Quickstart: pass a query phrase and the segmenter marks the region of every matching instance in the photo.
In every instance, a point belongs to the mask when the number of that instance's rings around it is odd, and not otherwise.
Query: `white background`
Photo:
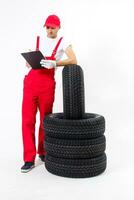
[[[130,200],[134,199],[133,183],[134,175],[134,150],[133,146],[134,140],[133,122],[134,116],[134,53],[134,2],[129,0],[67,0],[58,0],[52,1],[38,0],[0,0],[0,65],[0,169],[0,198],[3,200],[12,200],[21,199],[26,200],[33,199],[43,200],[80,199],[105,200],[128,199]],[[82,67],[84,72],[85,94],[85,102],[86,112],[91,112],[100,114],[104,116],[106,120],[106,129],[105,134],[107,141],[107,147],[106,151],[107,157],[107,168],[105,172],[97,177],[82,179],[75,179],[60,177],[52,174],[47,171],[42,163],[37,158],[38,166],[28,173],[23,174],[19,171],[23,163],[22,150],[21,125],[21,107],[23,83],[23,79],[28,70],[25,66],[25,62],[20,53],[30,48],[35,48],[35,43],[36,35],[45,34],[45,30],[43,27],[46,17],[50,14],[57,14],[61,19],[62,26],[59,34],[67,36],[71,41],[78,60],[78,64]],[[53,112],[63,112],[62,81],[62,66],[56,72],[56,91]],[[37,130],[39,123],[37,113]],[[38,133],[36,132],[36,138]]]

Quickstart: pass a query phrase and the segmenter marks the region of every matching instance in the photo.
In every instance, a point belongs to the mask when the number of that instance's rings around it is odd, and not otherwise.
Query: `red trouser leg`
[[[37,97],[25,87],[24,86],[23,94],[22,111],[22,127],[23,145],[24,148],[23,155],[24,162],[30,161],[34,161],[35,159],[36,154],[35,137],[35,128],[36,118],[37,108],[38,104]]]
[[[37,106],[37,99],[31,94],[24,91],[22,107],[22,127],[23,145],[24,149],[23,156],[24,162],[30,161],[34,161],[36,155],[35,138],[35,124],[36,120]]]
[[[46,152],[43,146],[44,141],[45,137],[45,131],[43,126],[43,122],[44,118],[47,114],[52,113],[53,104],[55,95],[55,82],[52,80],[50,83],[47,79],[47,83],[49,87],[45,90],[43,91],[45,92],[40,93],[39,98],[39,103],[40,119],[40,124],[38,138],[38,149],[37,153],[43,155],[47,154],[46,153]],[[45,124],[44,125],[45,127]]]

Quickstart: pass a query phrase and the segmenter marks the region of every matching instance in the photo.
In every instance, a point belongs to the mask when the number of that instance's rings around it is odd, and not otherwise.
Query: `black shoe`
[[[45,155],[39,155],[39,157],[44,163],[45,161]]]
[[[27,172],[31,170],[31,169],[35,167],[34,162],[25,162],[25,163],[21,168],[21,172]]]

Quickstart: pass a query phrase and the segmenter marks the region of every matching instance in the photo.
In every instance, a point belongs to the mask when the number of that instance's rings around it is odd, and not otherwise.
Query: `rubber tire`
[[[105,130],[105,118],[102,116],[98,114],[92,113],[85,113],[83,117],[83,119],[65,119],[63,113],[50,113],[44,117],[43,124],[45,135],[53,138],[74,139],[86,139],[95,138],[100,136],[104,134]]]
[[[52,156],[62,158],[88,158],[95,157],[100,155],[105,151],[106,147],[106,139],[104,135],[103,136],[96,138],[92,139],[78,140],[57,139],[48,137],[45,138],[44,144],[44,148],[47,153]]]
[[[100,174],[105,171],[106,168],[107,158],[105,153],[104,153],[100,156],[88,159],[66,159],[53,157],[48,154],[46,154],[45,161],[45,168],[51,173],[60,176],[64,177],[77,178],[83,178],[96,176]]]
[[[82,68],[78,65],[75,65],[71,64],[73,65],[68,65],[63,68],[62,73],[62,80],[63,88],[62,86],[63,92],[63,112],[65,116],[66,119],[79,119],[83,118],[83,114],[85,113],[85,109],[84,84],[84,77]]]

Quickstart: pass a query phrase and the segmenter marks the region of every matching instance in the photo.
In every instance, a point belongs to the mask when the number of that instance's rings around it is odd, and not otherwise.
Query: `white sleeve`
[[[70,46],[72,47],[72,44],[69,39],[64,39],[64,36],[63,39],[63,46],[62,46],[64,53],[66,49],[69,45]]]

